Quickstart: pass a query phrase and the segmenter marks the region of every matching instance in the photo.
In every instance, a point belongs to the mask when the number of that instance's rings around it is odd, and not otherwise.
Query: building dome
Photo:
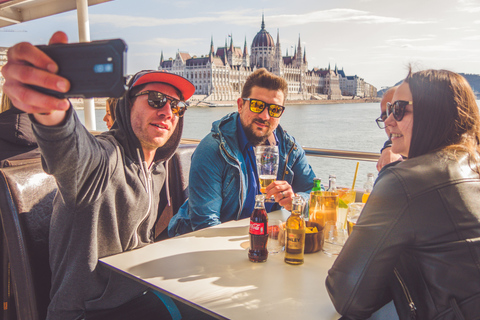
[[[265,30],[265,25],[264,20],[262,15],[262,20],[261,29],[256,35],[253,40],[252,45],[252,50],[253,48],[262,47],[275,47],[275,44],[273,38],[269,33],[269,32]]]

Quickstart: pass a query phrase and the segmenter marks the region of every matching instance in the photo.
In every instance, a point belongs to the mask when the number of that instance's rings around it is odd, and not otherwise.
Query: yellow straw
[[[353,191],[354,189],[357,175],[359,166],[359,162],[357,162],[356,168],[355,172],[352,186],[351,190]],[[348,211],[347,214],[345,216],[345,221],[343,223],[343,228],[346,229],[347,227]]]
[[[355,173],[352,186],[351,190],[354,190],[356,179],[359,166],[359,162],[357,162]]]

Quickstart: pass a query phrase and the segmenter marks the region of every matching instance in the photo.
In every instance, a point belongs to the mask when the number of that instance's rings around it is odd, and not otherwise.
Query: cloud
[[[163,48],[176,48],[174,49],[188,48],[200,44],[204,44],[207,40],[204,38],[153,38],[143,42],[136,42],[135,44],[146,46],[160,46]]]
[[[435,38],[432,36],[427,36],[429,37],[415,38],[404,38],[390,39],[386,40],[386,43],[390,45],[400,45],[402,46],[408,44],[412,42],[423,42],[432,40]]]
[[[471,0],[457,0],[458,5],[457,10],[463,12],[473,13],[477,13],[480,12],[480,6],[477,1]]]
[[[472,36],[464,37],[463,40],[470,41],[475,41],[480,40],[480,35],[476,35]]]
[[[91,22],[95,24],[104,23],[110,24],[117,28],[140,27],[150,27],[172,25],[188,25],[212,22],[224,22],[236,25],[241,25],[250,26],[255,23],[258,23],[258,17],[252,14],[251,10],[237,10],[235,11],[212,12],[202,16],[175,18],[169,19],[162,17],[162,18],[139,16],[104,14],[90,14]],[[432,23],[432,21],[423,21],[407,20],[395,17],[381,16],[372,14],[366,11],[351,9],[338,8],[334,9],[310,12],[303,14],[292,14],[272,15],[268,17],[268,22],[281,27],[297,25],[302,25],[312,23],[342,23],[377,24],[423,24]]]

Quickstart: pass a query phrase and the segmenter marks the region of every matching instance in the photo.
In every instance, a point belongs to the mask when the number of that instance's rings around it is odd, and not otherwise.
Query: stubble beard
[[[246,126],[242,123],[243,128],[246,136],[249,142],[255,146],[261,145],[265,144],[266,141],[272,132],[271,128],[270,130],[271,125],[269,122],[258,118],[252,120],[250,124]],[[254,122],[259,122],[267,125],[268,127],[266,133],[266,134],[259,136],[255,134],[256,129],[255,131],[254,126],[255,126]]]

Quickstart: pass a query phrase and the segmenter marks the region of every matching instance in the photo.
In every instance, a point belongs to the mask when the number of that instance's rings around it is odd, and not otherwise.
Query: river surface
[[[383,129],[379,129],[374,121],[380,114],[379,103],[352,103],[348,104],[316,105],[288,105],[281,119],[280,124],[286,131],[293,135],[302,146],[330,149],[347,150],[371,152],[379,152],[387,138]],[[190,107],[185,115],[183,138],[201,139],[210,131],[212,122],[219,119],[228,113],[236,111],[237,107],[220,107],[210,108]],[[317,176],[321,178],[324,184],[328,184],[328,177],[331,173],[337,176],[337,185],[346,186],[352,186],[357,161],[329,158],[313,157],[309,156],[308,160]],[[360,161],[356,184],[356,188],[362,189],[368,172],[377,173],[375,162]],[[105,113],[103,109],[96,109],[96,120],[97,130],[102,131],[107,129],[102,119]],[[77,110],[79,117],[83,122],[83,110]]]

